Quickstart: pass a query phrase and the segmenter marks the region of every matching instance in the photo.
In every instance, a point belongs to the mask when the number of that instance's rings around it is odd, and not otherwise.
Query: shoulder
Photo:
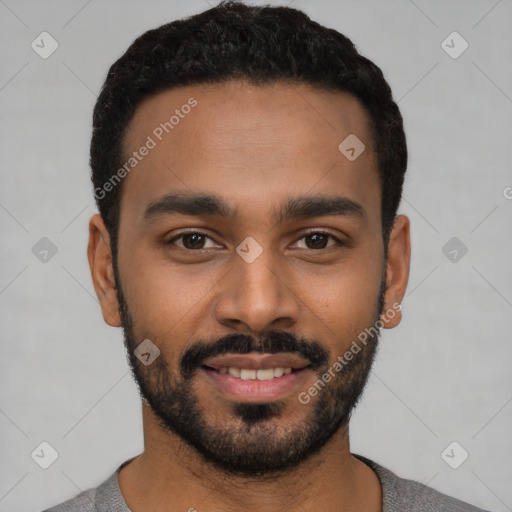
[[[51,508],[42,512],[95,512],[98,510],[95,506],[97,488],[93,488],[82,492],[77,496]]]
[[[130,512],[120,491],[118,480],[118,474],[122,465],[102,483],[97,487],[88,489],[82,492],[73,498],[42,512]]]
[[[386,468],[362,456],[353,454],[353,455],[372,468],[378,476],[382,486],[383,494],[383,512],[399,512],[403,511],[412,512],[488,512],[470,504],[444,494],[432,488],[418,482],[412,480],[401,478]]]

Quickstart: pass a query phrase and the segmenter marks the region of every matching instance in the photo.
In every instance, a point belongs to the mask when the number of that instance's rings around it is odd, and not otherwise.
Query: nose
[[[261,253],[254,261],[250,262],[237,254],[234,255],[233,269],[219,283],[219,291],[215,307],[216,320],[223,325],[248,334],[258,335],[267,330],[279,328],[288,329],[297,323],[300,310],[300,300],[294,292],[293,279],[277,255],[270,248],[264,248]]]

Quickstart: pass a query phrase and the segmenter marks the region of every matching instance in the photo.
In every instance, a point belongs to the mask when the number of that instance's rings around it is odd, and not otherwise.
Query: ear
[[[108,325],[119,328],[122,324],[119,313],[117,295],[115,284],[110,245],[110,237],[100,214],[96,214],[90,219],[89,226],[89,238],[87,254],[94,287],[100,303],[104,320]]]
[[[402,308],[401,303],[404,296],[408,281],[410,268],[410,255],[411,251],[410,242],[410,222],[408,217],[404,215],[399,215],[396,218],[389,238],[386,281],[386,289],[384,303],[384,311],[381,316],[381,320],[384,328],[392,328],[397,326],[400,322],[402,317],[401,310]]]

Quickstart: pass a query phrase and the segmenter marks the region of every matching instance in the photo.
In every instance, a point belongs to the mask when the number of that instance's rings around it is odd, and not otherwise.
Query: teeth
[[[284,373],[284,369],[280,367],[274,369],[274,377],[279,378],[277,377],[281,377]]]
[[[250,369],[241,369],[240,372],[241,373],[240,378],[243,380],[256,379],[256,370]]]
[[[285,368],[281,367],[255,370],[253,369],[243,369],[235,367],[223,367],[218,370],[220,374],[228,374],[234,377],[244,380],[259,380],[263,381],[281,377],[292,372],[292,368]]]
[[[241,375],[241,370],[238,368],[233,367],[229,367],[228,370],[229,375],[233,376],[234,377],[238,377],[238,379]]]
[[[257,380],[270,380],[274,378],[274,370],[271,368],[267,369],[258,369],[256,373],[256,376]]]

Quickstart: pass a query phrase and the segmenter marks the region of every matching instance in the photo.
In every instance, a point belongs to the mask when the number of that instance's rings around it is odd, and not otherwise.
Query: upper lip
[[[279,368],[284,368],[301,369],[308,366],[311,362],[294,353],[260,354],[250,353],[252,354],[226,354],[210,358],[205,361],[204,365],[217,370],[224,367],[233,367],[258,370],[258,369]]]

